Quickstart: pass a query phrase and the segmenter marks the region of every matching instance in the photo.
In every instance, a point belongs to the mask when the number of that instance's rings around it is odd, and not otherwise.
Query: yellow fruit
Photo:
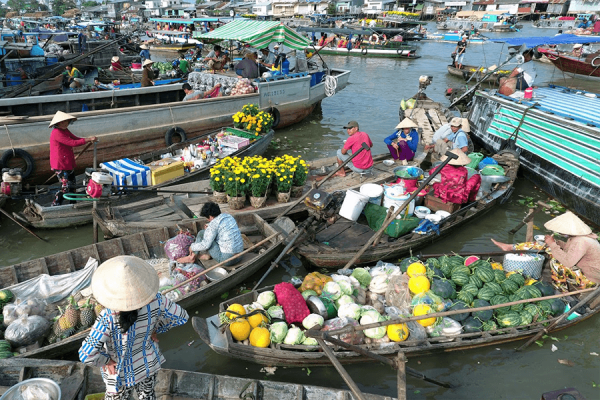
[[[531,285],[537,282],[538,282],[538,281],[532,278],[528,278],[525,282],[525,285]]]
[[[408,284],[410,292],[414,294],[419,294],[428,291],[430,288],[430,284],[429,280],[426,276],[421,275],[415,276],[410,278]]]
[[[407,339],[409,335],[409,331],[406,324],[391,324],[393,325],[388,325],[387,330],[387,334],[391,341],[398,342],[403,341]]]
[[[425,265],[421,263],[416,262],[411,264],[410,264],[407,269],[407,273],[411,278],[415,276],[421,275],[425,275],[426,271]]]
[[[425,315],[431,313],[431,307],[425,304],[420,304],[416,306],[415,307],[413,311],[413,316],[420,316]],[[426,327],[434,324],[436,319],[434,318],[425,318],[427,319],[423,319],[416,321],[419,323],[423,326]]]
[[[227,308],[227,311],[233,311],[233,313],[228,312],[226,313],[226,317],[230,319],[234,319],[244,315],[246,314],[244,307],[241,305],[236,303],[231,305]],[[233,314],[236,313],[238,314]]]
[[[265,348],[269,346],[270,342],[270,331],[266,328],[261,327],[257,327],[252,330],[249,338],[250,344],[255,347]]]
[[[266,317],[261,313],[257,313],[247,318],[247,319],[249,323],[252,328],[256,328],[258,326],[263,322],[268,323],[268,321]]]
[[[246,340],[250,336],[251,327],[249,323],[246,319],[241,318],[236,320],[229,325],[230,332],[235,340],[240,341]]]
[[[491,263],[492,268],[496,270],[501,270],[502,272],[503,268],[502,264],[496,262],[492,262],[494,263]]]

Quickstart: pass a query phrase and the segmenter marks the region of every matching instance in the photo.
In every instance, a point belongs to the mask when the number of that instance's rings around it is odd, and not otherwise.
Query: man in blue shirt
[[[148,51],[148,46],[143,44],[139,47],[142,49],[140,53],[139,54],[141,58],[142,63],[146,60],[151,60],[151,56],[149,50]]]
[[[445,140],[447,143],[452,142],[451,149],[460,149],[466,154],[468,154],[468,139],[466,133],[461,129],[462,125],[462,118],[454,117],[450,123],[452,134],[448,136]]]
[[[468,120],[465,119],[463,130],[463,119],[461,118],[455,117],[447,124],[441,127],[434,135],[434,143],[425,146],[425,150],[434,150],[431,157],[433,161],[439,160],[447,151],[455,149],[461,149],[466,154],[468,154],[469,142],[465,130],[470,131]]]

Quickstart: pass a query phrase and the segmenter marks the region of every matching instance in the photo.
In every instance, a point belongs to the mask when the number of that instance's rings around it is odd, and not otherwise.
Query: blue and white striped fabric
[[[129,159],[124,159],[102,163],[99,165],[113,176],[113,184],[118,187],[126,185],[127,186],[149,186],[151,181],[151,171],[149,167],[137,163]]]
[[[525,102],[536,102],[540,104],[538,108],[575,121],[600,127],[600,99],[597,95],[583,91],[575,90],[559,86],[550,85],[549,87],[542,87],[534,89],[535,97],[531,100],[525,100]]]

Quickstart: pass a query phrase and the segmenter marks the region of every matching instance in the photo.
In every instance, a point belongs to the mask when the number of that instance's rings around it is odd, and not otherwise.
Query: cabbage
[[[351,276],[350,275],[349,279],[352,286],[354,290],[358,290],[361,286],[360,283],[355,277]]]
[[[339,285],[343,295],[352,295],[353,291],[353,289],[352,284],[348,281],[341,281],[337,283]]]
[[[340,306],[338,310],[338,317],[343,318],[343,317],[355,319],[353,320],[359,320],[361,311],[361,307],[358,305],[354,303],[348,303]]]
[[[276,304],[276,297],[273,291],[266,291],[264,292],[263,292],[258,295],[257,302],[261,304],[264,308],[268,308]]]
[[[303,340],[302,345],[311,346],[317,346],[319,345],[316,339],[314,338],[309,338],[307,337]]]
[[[378,312],[377,311],[373,306],[368,305],[364,305],[362,306],[361,307],[361,316],[366,314],[367,312],[372,311]]]
[[[271,325],[269,330],[270,332],[270,341],[273,343],[282,343],[286,336],[288,332],[288,327],[286,322],[276,322]]]
[[[250,313],[250,312],[258,309],[263,310],[264,310],[263,306],[259,303],[258,302],[254,302],[251,304],[244,305],[244,307],[246,311],[246,313]]]
[[[361,325],[363,324],[362,322],[362,318],[366,316],[367,317],[372,319],[376,321],[374,322],[378,322],[380,321],[382,317],[380,313],[377,310],[373,309],[369,309],[365,310],[365,307],[361,307]],[[369,307],[371,306],[366,306]]]
[[[340,296],[341,298],[342,293],[341,289],[338,283],[332,281],[326,283],[323,289],[322,295],[332,300],[337,300]]]
[[[354,269],[351,276],[358,280],[361,286],[365,288],[367,288],[369,285],[371,281],[371,276],[367,270],[363,268],[358,268]]]
[[[347,295],[342,295],[337,301],[336,299],[336,304],[337,308],[345,304],[351,303],[355,303],[355,301],[351,296]]]
[[[285,317],[283,309],[281,306],[271,306],[267,311],[271,318],[282,319],[286,318]]]
[[[304,334],[303,333],[299,328],[292,325],[292,326],[288,331],[283,342],[285,344],[290,345],[294,345],[301,344],[305,338]]]
[[[304,298],[306,300],[311,296],[318,296],[318,294],[313,290],[306,290],[302,292],[303,299]]]
[[[316,325],[318,325],[322,327],[324,323],[324,319],[321,315],[315,314],[310,314],[302,320],[302,325],[303,325],[305,329],[310,329],[314,327]]]
[[[373,323],[382,322],[384,319],[380,314],[375,311],[369,311],[361,317],[360,321],[360,325],[365,325]],[[373,328],[364,330],[364,334],[368,337],[374,339],[379,339],[386,335],[386,327],[379,327],[377,328]]]

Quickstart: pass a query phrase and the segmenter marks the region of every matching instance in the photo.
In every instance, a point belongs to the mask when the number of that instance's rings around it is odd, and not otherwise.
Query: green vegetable
[[[311,296],[318,296],[318,294],[313,290],[306,290],[302,292],[303,299],[304,298],[306,300]]]
[[[267,311],[270,317],[276,319],[284,319],[285,317],[283,309],[281,306],[271,306]]]
[[[341,290],[342,295],[352,295],[354,289],[349,281],[345,280],[341,280],[337,282]]]
[[[332,282],[327,282],[323,288],[322,296],[328,298],[332,300],[336,300],[340,298],[342,294],[342,291],[339,284],[335,282],[331,281]]]
[[[520,287],[524,285],[525,283],[525,279],[522,274],[518,273],[514,273],[508,277],[508,279],[514,281]]]
[[[463,272],[459,272],[455,273],[453,271],[452,276],[452,281],[457,285],[462,286],[468,283],[469,281],[469,277],[467,273]]]
[[[553,295],[555,291],[552,285],[541,281],[539,281],[530,286],[532,286],[536,288],[541,292],[543,296],[549,296]]]
[[[439,296],[444,299],[448,299],[452,298],[456,294],[455,290],[448,280],[444,279],[440,279],[434,278],[431,285],[431,291],[435,294]]]
[[[488,301],[492,299],[496,294],[493,290],[488,287],[484,286],[479,291],[476,298]]]
[[[14,295],[10,290],[6,289],[2,289],[4,290],[0,290],[0,303],[6,304],[7,303],[12,302],[14,298]]]
[[[360,318],[360,325],[365,325],[369,324],[383,321],[383,317],[376,312],[368,312]],[[374,328],[364,330],[364,334],[368,337],[374,339],[379,339],[385,336],[387,328],[385,327],[380,327]]]
[[[355,268],[352,273],[351,276],[352,276],[359,281],[360,285],[364,288],[368,287],[370,283],[372,278],[368,271],[363,268]]]
[[[304,341],[305,337],[303,333],[299,328],[292,325],[292,326],[288,331],[283,342],[284,344],[291,345],[296,345],[300,344]]]
[[[305,338],[302,343],[302,345],[309,346],[319,346],[319,344],[315,338],[311,338],[305,337]]]
[[[257,298],[257,302],[260,304],[266,309],[276,304],[277,301],[274,292],[270,291],[267,291],[260,293]]]
[[[354,299],[351,296],[347,295],[343,295],[335,302],[337,307],[338,308],[345,304],[354,303]]]
[[[338,312],[338,317],[343,318],[343,317],[350,318],[354,319],[354,320],[358,321],[361,315],[361,308],[362,307],[357,304],[353,303],[347,303],[349,304],[344,304],[339,307]]]
[[[493,311],[492,310],[488,310],[486,311],[481,311],[473,312],[473,316],[478,318],[482,321],[487,321],[491,319],[493,315]],[[487,307],[491,305],[488,301],[480,299],[478,299],[473,302],[473,308]]]
[[[498,323],[501,327],[515,327],[520,325],[521,323],[521,316],[518,312],[512,311],[510,311],[496,317],[496,319]]]
[[[286,336],[288,332],[288,327],[286,322],[276,322],[272,323],[269,329],[270,333],[270,339],[272,343],[282,343]]]
[[[468,308],[466,304],[462,301],[458,301],[452,305],[449,309],[449,311],[462,310],[467,310]],[[471,313],[467,312],[466,313],[462,313],[449,316],[451,318],[459,322],[463,321],[469,317]]]
[[[484,283],[489,282],[493,282],[495,278],[494,270],[493,270],[491,266],[488,267],[484,265],[482,265],[475,269],[475,273],[478,278]]]
[[[302,322],[303,327],[306,329],[310,329],[316,326],[320,326],[322,327],[324,323],[324,319],[321,315],[315,314],[309,314]]]
[[[471,333],[478,332],[482,331],[483,323],[479,320],[472,316],[468,318],[463,322],[463,331],[466,333]]]

